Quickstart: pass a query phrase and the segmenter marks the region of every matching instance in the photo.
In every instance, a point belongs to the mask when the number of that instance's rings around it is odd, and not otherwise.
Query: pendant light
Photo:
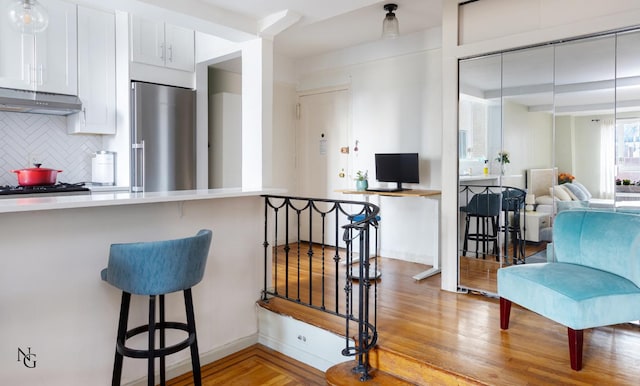
[[[390,3],[384,5],[384,9],[387,13],[383,21],[383,25],[382,38],[384,39],[397,38],[399,35],[399,24],[394,11],[398,8],[397,4]]]
[[[47,28],[49,20],[47,13],[43,6],[36,0],[18,0],[11,3],[8,8],[8,14],[11,25],[17,30],[22,33],[26,33],[30,34],[42,32]]]

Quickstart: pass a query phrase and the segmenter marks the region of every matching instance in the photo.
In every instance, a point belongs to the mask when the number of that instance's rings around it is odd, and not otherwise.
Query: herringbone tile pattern
[[[102,148],[102,138],[98,135],[67,135],[67,121],[66,117],[39,114],[4,112],[0,112],[0,185],[17,185],[16,175],[10,170],[32,167],[31,162],[33,158],[39,159],[43,166],[64,171],[58,174],[58,181],[73,183],[91,181],[91,154]]]

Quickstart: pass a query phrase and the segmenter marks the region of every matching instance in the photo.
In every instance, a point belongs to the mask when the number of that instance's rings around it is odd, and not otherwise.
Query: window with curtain
[[[640,118],[625,118],[623,119],[618,119],[615,128],[615,146],[616,152],[614,157],[617,168],[617,173],[613,178],[617,184],[630,185],[640,184]]]
[[[601,198],[609,199],[613,199],[615,194],[615,139],[615,128],[613,119],[603,119],[600,123],[600,169],[599,193]]]

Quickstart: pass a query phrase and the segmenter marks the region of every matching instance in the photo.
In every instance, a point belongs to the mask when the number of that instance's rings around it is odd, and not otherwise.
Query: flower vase
[[[368,181],[366,180],[356,180],[356,187],[357,191],[365,191],[368,187]]]
[[[504,176],[506,175],[507,169],[507,164],[503,163],[501,163],[501,175]]]

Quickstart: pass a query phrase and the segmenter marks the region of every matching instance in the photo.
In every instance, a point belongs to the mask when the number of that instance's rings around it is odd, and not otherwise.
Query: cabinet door
[[[69,133],[115,134],[116,113],[115,80],[115,14],[78,6],[78,95],[83,104],[83,111],[68,118]]]
[[[35,86],[35,82],[32,82],[33,78],[34,48],[34,35],[30,34],[23,34],[14,29],[5,19],[0,24],[0,87],[32,90]],[[6,10],[12,1],[10,0],[0,0],[0,9]],[[6,17],[3,11],[2,17]]]
[[[132,15],[131,18],[131,61],[159,66],[164,66],[165,60],[165,50],[164,23],[151,20]]]
[[[34,67],[37,90],[41,91],[73,95],[77,95],[77,37],[76,8],[75,4],[57,0],[40,0],[41,4],[45,7],[49,15],[49,24],[46,30],[35,35],[36,50]]]
[[[172,25],[166,23],[165,28],[165,34],[166,54],[165,63],[166,67],[181,70],[192,72],[194,71],[195,44],[194,39],[194,31],[192,30]]]

